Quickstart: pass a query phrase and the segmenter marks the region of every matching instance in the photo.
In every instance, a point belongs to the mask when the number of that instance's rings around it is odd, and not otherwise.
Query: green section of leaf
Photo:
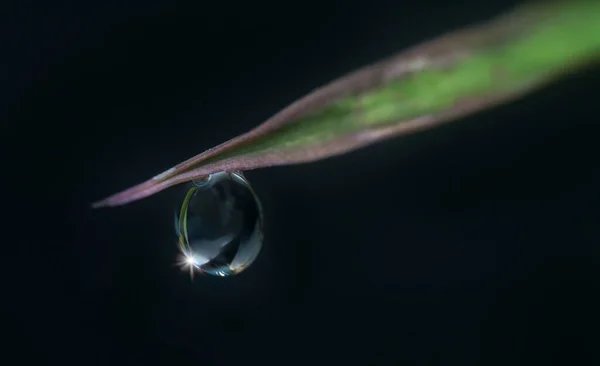
[[[479,98],[490,94],[508,92],[526,88],[578,63],[598,56],[600,52],[600,3],[587,1],[557,6],[552,14],[528,33],[499,47],[484,48],[473,53],[449,68],[437,70],[433,69],[415,73],[405,78],[392,81],[376,89],[359,96],[349,96],[334,102],[328,107],[317,113],[300,118],[297,122],[283,127],[273,133],[267,134],[242,147],[207,160],[206,163],[252,153],[302,148],[326,143],[340,137],[369,128],[406,121],[413,118],[446,110],[467,98]]]

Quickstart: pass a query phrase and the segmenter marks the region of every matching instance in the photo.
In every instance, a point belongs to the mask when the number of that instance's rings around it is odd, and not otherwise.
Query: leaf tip
[[[94,202],[90,205],[92,209],[96,209],[108,207],[110,206],[107,202],[106,200],[102,200]]]

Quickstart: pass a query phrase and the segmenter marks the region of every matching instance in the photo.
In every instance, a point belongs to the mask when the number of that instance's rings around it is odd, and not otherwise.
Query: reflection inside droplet
[[[262,214],[260,202],[250,185],[240,172],[231,173],[221,172],[210,175],[206,180],[192,182],[193,186],[187,193],[179,213],[176,217],[176,230],[182,255],[181,265],[189,269],[192,276],[195,271],[217,276],[226,276],[239,273],[248,267],[256,258],[262,246]]]

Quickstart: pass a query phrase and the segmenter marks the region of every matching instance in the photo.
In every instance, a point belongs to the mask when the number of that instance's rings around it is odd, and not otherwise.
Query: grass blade
[[[93,207],[118,206],[147,197],[174,185],[201,178],[218,171],[248,170],[257,168],[310,162],[345,153],[388,138],[429,128],[522,96],[568,73],[600,59],[600,1],[571,0],[528,4],[483,24],[451,33],[359,70],[320,88],[297,101],[254,129],[187,160],[145,182],[95,203]]]

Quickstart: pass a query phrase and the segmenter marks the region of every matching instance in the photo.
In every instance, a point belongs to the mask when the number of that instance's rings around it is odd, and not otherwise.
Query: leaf
[[[95,203],[93,207],[118,206],[147,197],[174,185],[201,178],[218,171],[247,170],[270,166],[306,163],[345,153],[388,138],[430,128],[489,107],[512,100],[534,90],[559,77],[600,59],[600,1],[573,0],[531,4],[520,7],[486,23],[451,33],[359,70],[313,91],[252,130],[187,160],[145,182]]]

